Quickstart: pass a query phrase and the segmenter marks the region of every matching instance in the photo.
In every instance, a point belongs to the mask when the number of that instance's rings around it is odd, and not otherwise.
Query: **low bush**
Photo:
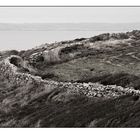
[[[73,41],[79,42],[80,41],[86,40],[86,38],[78,38]]]
[[[76,44],[68,47],[66,47],[61,50],[61,54],[60,55],[64,53],[65,54],[72,53],[70,52],[78,51],[79,50],[81,46],[84,46],[80,44],[81,45],[77,44]]]
[[[20,59],[16,57],[12,57],[11,59],[10,57],[10,63],[18,67],[22,66],[21,65],[21,60]]]

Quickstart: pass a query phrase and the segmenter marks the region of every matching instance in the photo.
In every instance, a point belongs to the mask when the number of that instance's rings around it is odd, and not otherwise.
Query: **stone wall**
[[[37,97],[43,96],[49,94],[55,90],[61,90],[57,94],[51,95],[51,99],[53,100],[60,101],[64,102],[69,99],[70,96],[77,95],[84,95],[88,97],[109,98],[115,98],[124,95],[140,95],[140,91],[139,90],[135,90],[132,88],[124,88],[120,86],[113,85],[109,85],[105,86],[98,83],[83,83],[59,82],[48,80],[42,80],[42,78],[37,76],[34,76],[30,74],[17,72],[18,68],[12,64],[9,61],[12,56],[9,57],[0,62],[0,76],[6,81],[7,85],[7,87],[11,86],[12,87],[16,86],[17,89],[18,87],[18,91],[11,95],[8,95],[0,104],[0,109],[8,111],[10,111],[16,103],[19,106],[23,106],[26,105],[33,100],[39,98]]]

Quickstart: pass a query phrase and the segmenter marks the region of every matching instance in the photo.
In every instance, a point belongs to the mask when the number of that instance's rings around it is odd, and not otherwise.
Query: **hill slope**
[[[14,50],[0,53],[0,78],[1,82],[0,93],[0,127],[139,127],[140,123],[139,119],[140,115],[139,109],[140,105],[139,97],[140,93],[140,73],[139,75],[140,67],[139,63],[140,59],[139,51],[140,53],[140,31],[132,31],[132,32],[112,34],[103,34],[89,38],[83,38],[55,43],[49,44],[44,44],[34,49],[19,52]]]

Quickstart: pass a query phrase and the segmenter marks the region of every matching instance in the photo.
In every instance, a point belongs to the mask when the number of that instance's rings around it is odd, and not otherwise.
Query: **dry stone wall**
[[[109,85],[105,86],[98,83],[80,83],[62,82],[58,82],[50,80],[42,80],[42,78],[37,76],[34,76],[30,74],[25,73],[21,73],[17,72],[17,70],[18,68],[10,63],[9,60],[12,56],[7,58],[0,63],[0,71],[2,76],[6,79],[8,84],[19,86],[26,86],[27,84],[36,82],[41,84],[44,85],[44,91],[46,90],[47,93],[55,89],[56,88],[61,88],[65,89],[65,94],[64,96],[77,94],[80,95],[80,94],[85,95],[89,97],[98,97],[111,98],[115,98],[119,96],[131,94],[132,95],[140,95],[140,91],[139,90],[135,90],[132,88],[124,88],[120,86],[113,85]],[[62,92],[58,93],[61,94],[61,93]]]

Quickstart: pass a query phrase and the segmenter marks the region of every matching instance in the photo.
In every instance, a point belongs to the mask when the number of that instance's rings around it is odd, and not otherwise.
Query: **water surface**
[[[109,23],[44,23],[38,24],[40,23],[24,24],[9,24],[11,23],[4,24],[0,23],[0,50],[4,50],[15,49],[20,50],[29,49],[42,44],[55,42],[67,40],[72,40],[78,38],[86,38],[94,36],[103,33],[122,32],[131,31],[135,29],[140,29],[140,24],[138,23],[130,23],[117,23],[113,24]]]
[[[107,31],[0,31],[0,50],[7,50],[12,49],[21,50],[28,49],[41,45],[41,44],[50,43],[56,42],[64,40],[70,40],[78,38],[82,38],[82,37],[86,38],[94,36],[99,34],[109,32]],[[118,31],[109,31],[112,32],[120,32]]]

